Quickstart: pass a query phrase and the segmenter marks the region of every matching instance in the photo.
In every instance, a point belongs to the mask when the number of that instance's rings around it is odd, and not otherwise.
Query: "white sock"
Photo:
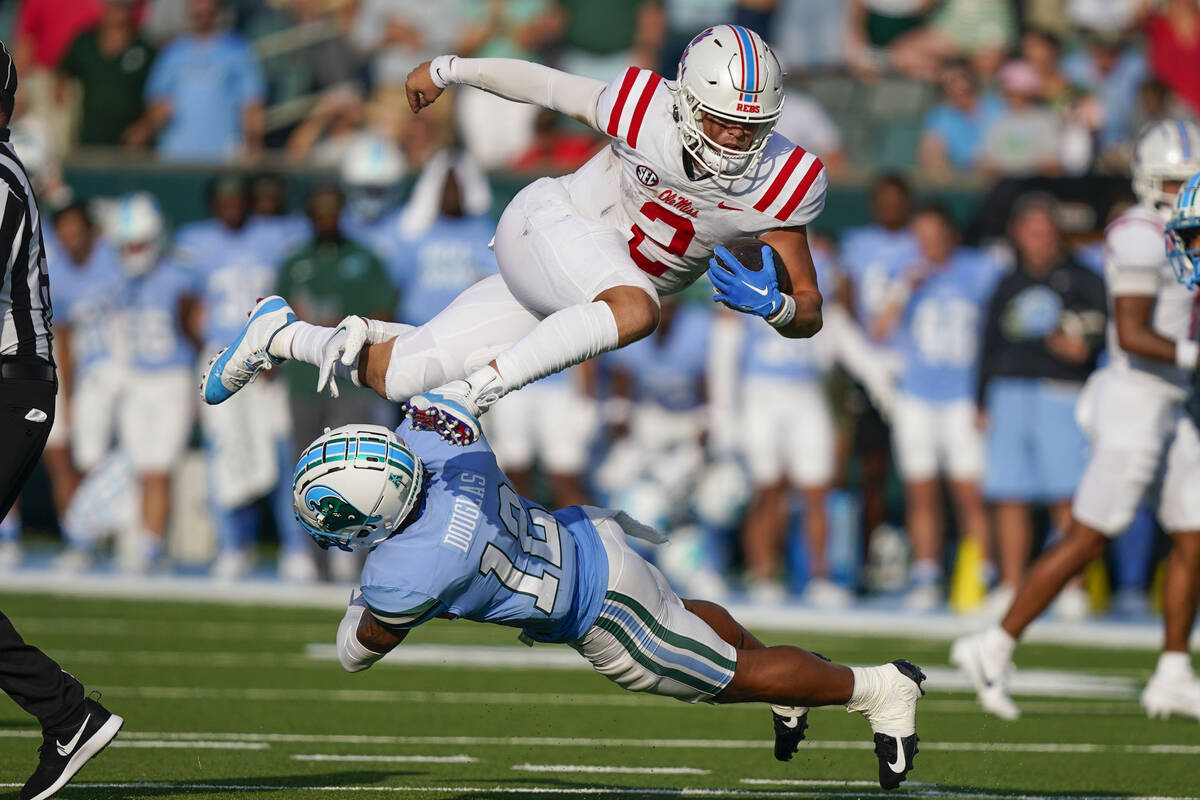
[[[984,631],[984,644],[986,649],[1006,662],[1011,660],[1016,644],[1016,640],[997,624]]]
[[[1194,677],[1189,652],[1166,651],[1160,654],[1155,671],[1155,676],[1173,680],[1185,680],[1189,681]]]
[[[799,706],[784,706],[771,704],[770,709],[776,714],[783,717],[796,717],[802,715],[807,711],[807,707]]]
[[[316,366],[320,365],[324,346],[335,329],[328,327],[314,325],[297,320],[276,332],[269,346],[269,354],[277,358],[296,360]]]
[[[863,712],[871,709],[875,704],[884,685],[883,679],[879,671],[885,667],[851,667],[854,678],[854,682],[851,699],[846,705],[847,712]]]
[[[495,359],[498,372],[503,382],[505,392],[514,391],[529,383],[600,354],[614,349],[618,346],[619,336],[615,318],[607,303],[598,301],[569,307],[554,313],[542,320],[532,331]]]

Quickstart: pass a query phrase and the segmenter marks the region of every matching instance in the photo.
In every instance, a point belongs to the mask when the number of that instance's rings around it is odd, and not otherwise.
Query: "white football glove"
[[[324,345],[318,377],[317,392],[323,392],[327,385],[331,396],[336,399],[339,395],[335,374],[335,369],[338,364],[348,368],[351,381],[355,386],[361,386],[358,375],[357,363],[361,349],[367,343],[368,329],[367,321],[360,316],[348,316],[342,320],[337,328]]]

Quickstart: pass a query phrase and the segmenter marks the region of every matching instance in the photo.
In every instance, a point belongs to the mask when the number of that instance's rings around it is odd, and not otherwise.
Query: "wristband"
[[[453,75],[453,62],[457,57],[453,55],[442,55],[433,59],[430,65],[430,75],[433,82],[439,89],[444,89],[450,84],[455,82]]]
[[[783,295],[783,303],[780,309],[773,314],[767,317],[766,320],[770,325],[776,328],[781,328],[791,323],[795,316],[796,306],[794,298],[790,295]]]
[[[1185,370],[1196,370],[1200,359],[1200,343],[1189,339],[1181,339],[1175,341],[1175,362],[1178,367]]]

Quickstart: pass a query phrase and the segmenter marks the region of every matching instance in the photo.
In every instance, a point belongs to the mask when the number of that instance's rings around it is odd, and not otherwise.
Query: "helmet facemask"
[[[1173,219],[1168,224],[1165,232],[1166,248],[1168,261],[1178,281],[1190,289],[1195,289],[1200,282],[1200,244],[1189,248],[1189,243],[1193,242],[1200,233],[1200,217],[1186,216]]]
[[[754,167],[764,151],[781,113],[782,105],[773,113],[765,116],[733,115],[706,105],[681,80],[676,91],[676,112],[685,150],[717,177],[736,178],[744,175]],[[749,144],[744,150],[721,145],[704,132],[703,117],[705,113],[723,121],[743,123],[756,126]]]

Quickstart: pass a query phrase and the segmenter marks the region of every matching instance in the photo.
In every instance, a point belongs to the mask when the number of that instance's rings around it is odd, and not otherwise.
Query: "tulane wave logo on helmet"
[[[374,523],[380,520],[379,516],[369,516],[360,510],[335,490],[328,486],[319,484],[311,487],[305,492],[305,504],[311,511],[315,512],[319,527],[325,532],[334,533],[347,528],[356,528],[366,524]]]

